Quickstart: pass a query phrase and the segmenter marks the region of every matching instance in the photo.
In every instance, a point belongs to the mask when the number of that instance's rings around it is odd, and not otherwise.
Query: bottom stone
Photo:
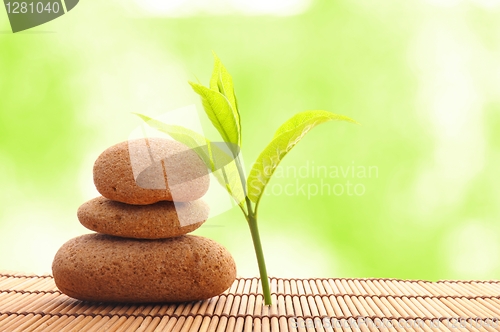
[[[52,267],[54,280],[60,291],[69,296],[81,300],[107,302],[180,302],[206,299],[220,294],[230,287],[236,277],[236,268],[233,258],[227,250],[215,241],[202,237],[189,235],[159,240],[142,240],[122,238],[101,234],[89,234],[72,239],[64,244],[57,252]]]

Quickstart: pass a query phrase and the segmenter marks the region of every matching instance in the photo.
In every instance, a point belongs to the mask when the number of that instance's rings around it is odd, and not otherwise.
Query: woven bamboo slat
[[[124,304],[83,302],[67,297],[58,290],[51,276],[31,276],[20,274],[0,273],[0,331],[139,331],[143,332],[162,331],[190,332],[205,331],[422,331],[500,331],[500,281],[443,281],[433,282],[418,280],[378,279],[289,279],[271,278],[271,286],[273,305],[269,307],[264,305],[258,278],[238,278],[225,293],[205,301],[176,304]]]

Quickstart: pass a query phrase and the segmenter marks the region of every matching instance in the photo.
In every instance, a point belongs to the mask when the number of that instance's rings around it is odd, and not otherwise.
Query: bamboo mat
[[[68,297],[58,291],[51,276],[32,276],[4,273],[0,273],[0,331],[177,331],[181,332],[208,331],[500,331],[500,281],[446,281],[432,282],[416,280],[376,279],[289,279],[271,278],[273,306],[264,306],[258,278],[238,278],[229,290],[223,294],[205,301],[177,304],[118,304],[82,302]]]

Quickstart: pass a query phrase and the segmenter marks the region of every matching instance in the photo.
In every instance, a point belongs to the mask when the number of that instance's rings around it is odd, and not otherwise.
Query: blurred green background
[[[186,82],[198,78],[207,84],[212,67],[212,50],[216,51],[234,78],[243,126],[243,153],[247,170],[281,123],[295,113],[307,109],[323,109],[349,116],[363,124],[328,123],[312,131],[282,163],[284,170],[330,167],[377,170],[370,175],[324,176],[279,176],[273,179],[260,207],[260,228],[270,276],[287,277],[386,277],[424,279],[498,278],[500,271],[500,0],[431,0],[425,1],[297,0],[283,1],[218,0],[206,3],[194,0],[160,1],[83,1],[69,13],[56,20],[24,32],[11,34],[5,10],[0,12],[0,269],[39,273],[50,272],[52,259],[58,248],[71,237],[89,232],[79,224],[75,213],[80,204],[98,195],[92,183],[92,164],[106,147],[124,140],[141,122],[130,112],[140,112],[154,116],[192,103],[201,104]],[[195,233],[218,240],[233,253],[241,276],[259,275],[248,229],[240,211],[236,208],[211,219]],[[306,191],[279,193],[288,184],[306,186]],[[337,194],[313,193],[322,185],[337,189]],[[348,181],[358,189],[357,194],[347,194]]]

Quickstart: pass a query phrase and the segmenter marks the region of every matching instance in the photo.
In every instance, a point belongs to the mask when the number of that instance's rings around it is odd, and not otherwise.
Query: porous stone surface
[[[163,201],[148,205],[131,205],[119,202],[113,201],[101,196],[88,201],[79,207],[77,214],[79,220],[82,225],[89,229],[100,233],[124,237],[143,239],[157,239],[175,237],[189,233],[200,227],[208,218],[209,208],[207,204],[201,200],[189,202],[177,202]]]
[[[129,204],[142,205],[152,204],[161,201],[177,201],[181,202],[197,200],[205,194],[209,186],[209,179],[207,167],[195,152],[179,142],[161,138],[144,138],[122,142],[106,149],[97,159],[94,165],[93,172],[94,184],[101,195],[109,199]]]
[[[52,269],[55,282],[60,291],[73,298],[89,301],[142,303],[147,302],[181,302],[207,299],[222,293],[231,286],[237,276],[234,260],[228,251],[215,241],[202,237],[189,235],[159,240],[145,240],[129,239],[101,234],[88,234],[70,240],[61,247],[54,258]]]

